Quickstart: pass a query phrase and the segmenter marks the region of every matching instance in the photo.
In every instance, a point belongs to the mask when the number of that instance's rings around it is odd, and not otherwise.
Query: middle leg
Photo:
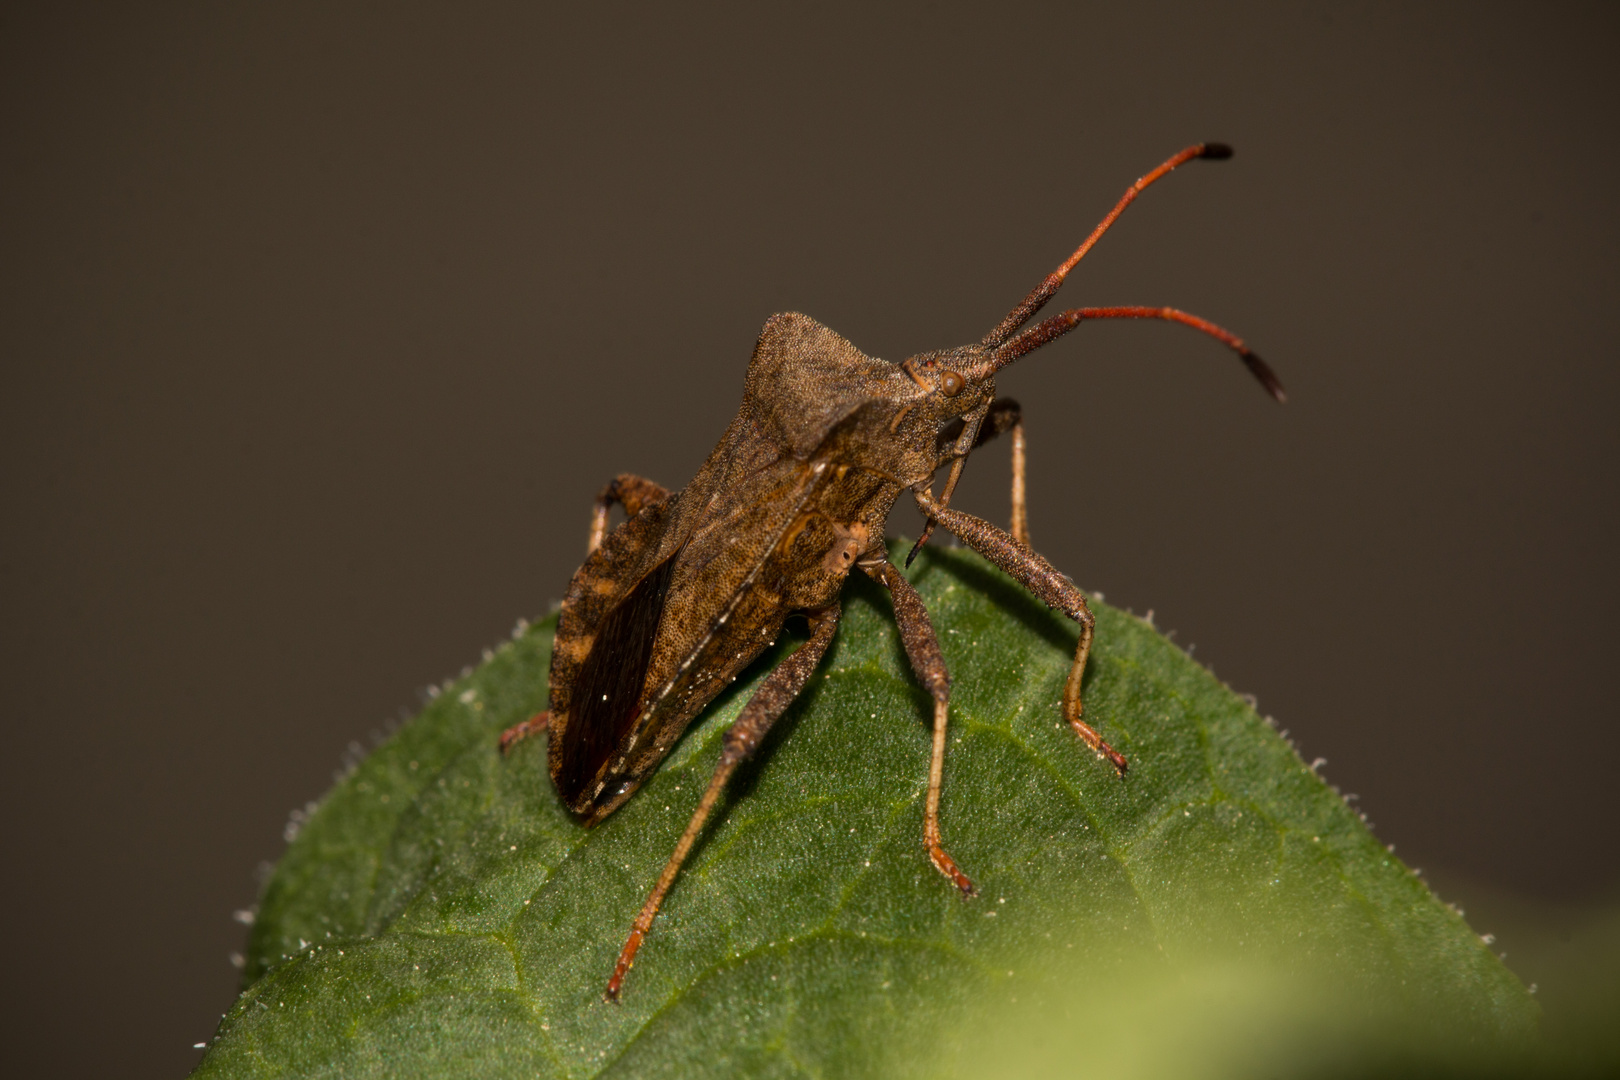
[[[724,735],[721,759],[697,808],[652,891],[635,920],[604,993],[605,1001],[617,1003],[622,983],[669,890],[733,771],[754,754],[769,728],[801,692],[831,642],[842,610],[836,602],[830,607],[809,615],[813,632],[810,639],[776,667],[750,699],[739,716]]]
[[[924,843],[934,866],[957,886],[966,897],[976,895],[976,888],[943,847],[939,822],[939,810],[947,729],[950,677],[926,608],[912,585],[888,559],[879,554],[876,558],[859,564],[862,570],[889,590],[901,637],[913,670],[934,700],[933,735],[925,814]]]

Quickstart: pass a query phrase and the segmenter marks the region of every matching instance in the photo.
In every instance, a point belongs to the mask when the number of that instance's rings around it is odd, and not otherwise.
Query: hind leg
[[[498,747],[502,755],[507,754],[512,746],[523,739],[547,730],[551,714],[547,711],[539,713],[527,720],[522,721],[506,729],[499,738]]]
[[[655,482],[632,474],[620,474],[598,494],[594,504],[587,554],[594,553],[604,541],[608,531],[607,525],[610,508],[616,502],[624,507],[627,517],[634,517],[645,507],[666,501],[671,494],[668,490]]]

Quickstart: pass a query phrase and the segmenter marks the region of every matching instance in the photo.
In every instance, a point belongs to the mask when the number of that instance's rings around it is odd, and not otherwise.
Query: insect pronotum
[[[910,665],[933,699],[933,732],[922,842],[934,866],[968,897],[976,888],[944,848],[939,817],[951,678],[920,596],[885,554],[886,516],[908,489],[927,522],[907,563],[940,525],[1080,626],[1078,642],[1061,701],[1062,714],[1080,739],[1124,776],[1128,762],[1082,719],[1081,683],[1093,637],[1093,619],[1082,592],[1030,546],[1025,503],[1025,446],[1020,406],[994,394],[995,372],[1091,319],[1149,318],[1181,323],[1225,343],[1279,403],[1286,397],[1275,375],[1239,338],[1209,321],[1169,307],[1077,307],[1020,330],[1057,292],[1070,272],[1141,191],[1188,160],[1229,158],[1230,148],[1212,143],[1188,147],[1136,181],[1079,247],[976,344],[915,355],[899,364],[867,357],[835,332],[799,313],[775,315],[766,322],[749,363],[741,409],[695,478],[678,494],[639,476],[620,475],[595,500],[586,561],[573,576],[560,611],[550,671],[550,710],[503,733],[502,751],[526,736],[549,728],[548,770],[560,797],[589,826],[601,821],[633,794],[702,709],[773,641],[790,615],[808,619],[811,636],[767,676],[724,735],[721,757],[697,808],[631,928],[603,995],[614,1002],[654,918],[731,775],[801,691],[834,637],[844,579],[857,568],[887,588]],[[975,447],[1003,433],[1012,441],[1012,515],[1008,532],[949,506],[966,459]],[[627,520],[609,531],[609,509],[621,504]],[[935,497],[932,482],[948,466],[943,490]]]

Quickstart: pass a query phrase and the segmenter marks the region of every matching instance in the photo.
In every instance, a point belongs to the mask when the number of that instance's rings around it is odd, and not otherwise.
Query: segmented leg
[[[665,897],[732,773],[741,763],[751,757],[773,723],[798,696],[824,654],[833,637],[841,611],[838,603],[810,615],[812,636],[768,676],[724,735],[721,759],[698,806],[653,889],[637,917],[604,993],[605,1001],[617,1003],[623,981]]]
[[[974,449],[1010,430],[1012,441],[1011,455],[1012,461],[1011,511],[1010,532],[1012,538],[1028,549],[1031,545],[1028,530],[1026,500],[1026,444],[1020,404],[1012,398],[999,398],[992,402],[975,442]]]
[[[933,736],[925,814],[924,842],[933,865],[968,897],[977,894],[974,885],[943,848],[939,823],[939,808],[946,741],[950,679],[937,638],[925,607],[913,586],[887,559],[880,556],[877,560],[860,564],[862,570],[889,590],[902,641],[915,674],[934,700]]]
[[[594,553],[604,541],[608,531],[607,523],[611,506],[616,503],[623,506],[627,516],[634,517],[644,506],[663,502],[669,498],[670,491],[655,482],[632,474],[620,474],[598,494],[594,504],[587,554]]]
[[[968,453],[1004,432],[1012,431],[1012,494],[1011,535],[1026,547],[1030,546],[1025,495],[1026,455],[1025,438],[1019,403],[1010,398],[999,398],[989,404],[970,447],[961,448],[961,455],[953,462],[942,494],[938,500],[941,505],[949,506],[950,498],[959,479]],[[926,522],[905,561],[908,568],[931,536],[935,523],[931,520]]]
[[[1063,695],[1063,714],[1075,731],[1093,750],[1110,761],[1121,776],[1127,769],[1126,759],[1112,748],[1082,718],[1081,685],[1093,638],[1094,620],[1081,590],[1040,555],[1019,544],[1009,535],[983,519],[939,505],[930,492],[913,490],[922,513],[1009,574],[1050,607],[1060,610],[1080,625],[1079,641]]]
[[[500,753],[504,755],[508,753],[512,746],[523,739],[547,730],[550,718],[550,711],[545,711],[510,727],[501,734],[498,745]]]

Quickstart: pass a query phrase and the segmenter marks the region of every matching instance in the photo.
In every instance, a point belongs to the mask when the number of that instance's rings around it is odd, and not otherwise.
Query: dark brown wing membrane
[[[676,559],[673,555],[651,570],[603,620],[580,671],[561,750],[561,766],[552,777],[566,804],[576,805],[612,753],[632,728],[639,714],[639,703]]]

